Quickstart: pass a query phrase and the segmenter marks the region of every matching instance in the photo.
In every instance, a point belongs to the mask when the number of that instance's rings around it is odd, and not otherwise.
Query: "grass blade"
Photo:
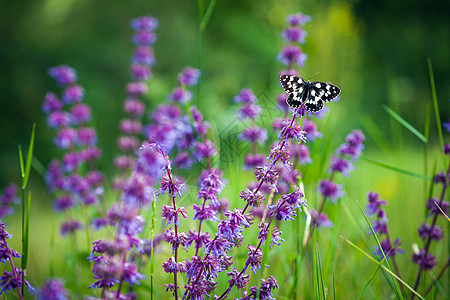
[[[396,167],[386,164],[369,159],[365,158],[360,158],[363,160],[373,164],[390,170],[407,175],[414,177],[415,177],[426,180],[431,180],[432,178],[425,176],[421,174],[416,173],[406,170]]]
[[[391,109],[388,106],[384,105],[383,107],[386,111],[389,114],[397,121],[412,133],[422,141],[422,142],[427,143],[428,141],[426,137],[410,124],[399,115],[396,113]]]
[[[204,14],[201,20],[200,28],[203,30],[204,29],[205,29],[208,23],[213,11],[216,4],[217,0],[211,0],[211,1],[208,6],[205,13]]]
[[[382,269],[395,278],[400,282],[409,290],[413,293],[419,298],[423,300],[425,300],[422,296],[411,287],[394,273],[387,268],[366,252],[353,243],[347,239],[345,237],[341,236],[348,244],[359,251],[376,264],[380,266]]]
[[[28,150],[27,154],[27,158],[25,168],[25,172],[24,174],[22,188],[25,188],[27,184],[30,172],[32,159],[33,155],[34,144],[35,138],[35,130],[36,126],[37,125],[33,124],[32,132],[31,136]]]
[[[435,116],[436,123],[441,149],[443,149],[444,145],[443,138],[442,127],[440,118],[439,109],[436,90],[435,83],[432,66],[431,60],[432,59],[428,58],[428,66],[430,81],[430,86],[431,90]]]
[[[371,224],[370,221],[364,212],[364,211],[360,205],[358,200],[356,202],[364,217],[366,221],[369,226],[371,231],[383,256],[383,260],[379,263],[382,264],[384,260],[387,256],[384,252],[380,242],[376,234],[376,233]],[[403,299],[403,297],[398,285],[394,278],[392,278],[395,289],[396,292],[399,299]],[[389,262],[387,259],[385,260],[389,270],[393,273]]]

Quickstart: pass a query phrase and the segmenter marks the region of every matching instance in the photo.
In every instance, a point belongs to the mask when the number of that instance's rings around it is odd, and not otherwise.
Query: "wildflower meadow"
[[[14,51],[15,42],[1,44],[6,56],[24,55],[22,63],[14,61],[4,70],[9,82],[19,81],[29,102],[17,115],[7,112],[16,99],[6,99],[1,131],[5,134],[0,194],[0,292],[4,299],[449,299],[450,111],[448,105],[448,61],[439,61],[448,42],[428,48],[406,49],[395,59],[371,56],[379,46],[395,53],[397,44],[409,39],[398,34],[384,44],[370,25],[370,8],[351,2],[278,3],[245,1],[232,8],[217,0],[147,5],[140,1],[134,9],[110,2],[102,12],[92,3],[63,3],[37,1],[44,6],[29,8],[40,13],[21,16],[17,31],[32,32],[26,52]],[[25,54],[34,52],[44,56],[36,70]],[[421,60],[412,73],[405,73],[406,57]],[[392,68],[380,68],[384,62]]]

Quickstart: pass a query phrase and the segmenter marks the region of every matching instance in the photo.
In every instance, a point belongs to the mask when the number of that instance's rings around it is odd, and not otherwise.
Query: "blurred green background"
[[[337,111],[338,125],[337,131],[343,134],[352,128],[360,127],[371,117],[388,141],[394,143],[397,137],[389,135],[390,119],[380,105],[387,104],[423,132],[426,105],[430,103],[427,56],[433,63],[442,121],[449,120],[450,75],[450,3],[446,1],[424,1],[414,0],[392,1],[245,1],[218,1],[206,30],[203,83],[203,103],[199,104],[204,114],[220,129],[226,127],[231,111],[231,99],[244,87],[251,87],[256,94],[264,93],[272,97],[281,91],[276,76],[282,66],[275,59],[283,44],[279,33],[286,25],[286,15],[300,11],[312,16],[313,20],[304,27],[308,33],[304,50],[309,56],[303,71],[307,77],[319,72],[313,79],[333,82],[343,89],[339,105],[333,105],[333,110]],[[118,122],[123,115],[122,104],[126,95],[125,86],[129,78],[129,63],[132,52],[130,20],[141,15],[151,15],[159,19],[158,39],[155,45],[156,63],[147,101],[149,109],[163,101],[176,82],[176,75],[185,66],[198,67],[198,9],[196,1],[122,1],[25,0],[21,1],[0,1],[0,95],[1,99],[0,186],[5,186],[8,181],[17,181],[19,172],[17,146],[26,144],[31,130],[32,122],[37,124],[36,157],[45,165],[59,152],[52,144],[53,131],[48,129],[40,108],[46,91],[58,89],[46,73],[49,67],[60,64],[68,64],[78,71],[79,81],[86,89],[86,101],[92,108],[103,153],[100,169],[109,170],[113,156],[116,151],[115,139],[118,133]]]
[[[313,79],[333,82],[342,89],[340,102],[329,104],[331,117],[318,125],[333,151],[351,129],[361,128],[367,137],[364,157],[387,163],[414,172],[423,173],[422,143],[408,131],[395,122],[382,108],[383,104],[389,106],[420,131],[424,131],[427,106],[432,110],[427,58],[432,60],[442,121],[449,121],[450,75],[450,1],[391,0],[307,1],[224,1],[218,0],[205,33],[204,69],[201,102],[194,96],[194,104],[198,105],[216,134],[225,129],[235,118],[232,97],[247,86],[264,99],[273,100],[282,90],[278,82],[278,72],[283,66],[275,59],[283,45],[280,33],[287,25],[286,16],[300,11],[311,16],[313,20],[304,27],[308,34],[303,50],[308,56],[303,72],[307,78],[319,72]],[[13,1],[0,0],[0,129],[0,189],[11,181],[19,183],[18,145],[27,146],[33,122],[37,124],[34,156],[44,165],[62,153],[51,143],[55,133],[48,128],[40,107],[47,90],[59,91],[47,73],[49,67],[66,63],[77,70],[80,83],[86,90],[85,102],[91,106],[103,155],[98,166],[111,178],[113,157],[118,151],[116,145],[119,121],[124,115],[122,107],[126,94],[125,87],[129,79],[129,63],[134,47],[131,43],[130,19],[149,14],[160,20],[155,47],[156,63],[149,85],[150,91],[145,100],[150,110],[163,101],[176,83],[176,75],[186,66],[198,67],[199,33],[198,7],[196,1],[33,0]],[[415,231],[423,217],[427,182],[383,169],[362,161],[346,184],[348,195],[339,207],[330,206],[330,215],[337,218],[334,229],[320,236],[322,244],[333,243],[333,250],[340,233],[356,241],[365,236],[368,230],[354,201],[358,199],[365,206],[365,196],[371,188],[381,193],[381,197],[389,202],[387,213],[395,220],[389,225],[395,236],[400,235],[407,251],[400,263],[400,269],[415,270],[410,274],[403,274],[410,284],[416,270],[409,260],[412,253],[411,244],[420,241]],[[47,253],[50,236],[56,236],[56,244],[68,248],[68,244],[56,233],[61,215],[51,214],[51,197],[45,193],[44,180],[33,170],[30,186],[34,201],[42,201],[42,206],[33,204],[34,227],[32,265],[45,265],[50,261],[50,269],[56,268],[56,274],[64,273],[65,264],[51,265],[52,255],[40,257],[39,253]],[[351,278],[342,278],[338,281],[356,289],[341,291],[342,295],[359,294],[362,288],[360,272],[369,272],[365,266],[359,270],[353,260],[369,262],[357,255],[341,270],[352,274]],[[238,163],[225,170],[225,177],[230,179],[230,186],[224,192],[230,199],[245,186],[239,179],[251,180],[252,175],[240,171]],[[439,153],[435,120],[432,116],[431,124],[428,169],[433,168],[435,161],[442,168],[442,161],[432,156]],[[354,249],[343,247],[325,257],[329,263],[335,255],[343,257],[355,255]],[[41,283],[49,273],[45,266],[36,271],[29,270],[34,281]],[[306,186],[309,203],[313,208],[319,199],[314,199],[315,185]],[[41,224],[37,219],[44,214],[58,219]],[[278,250],[287,257],[291,254],[292,244]],[[62,253],[71,251],[64,248],[56,254],[60,262]],[[437,256],[446,256],[444,244]],[[296,230],[288,232],[295,241]],[[298,287],[307,289],[308,281],[302,281],[305,286]]]

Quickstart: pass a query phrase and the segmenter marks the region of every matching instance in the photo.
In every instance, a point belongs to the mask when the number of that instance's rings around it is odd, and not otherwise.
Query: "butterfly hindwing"
[[[286,99],[287,104],[291,107],[296,108],[300,107],[302,103],[302,93],[296,92],[291,92]]]
[[[281,75],[280,78],[280,82],[286,93],[300,92],[299,89],[303,87],[305,82],[302,78],[292,75]]]

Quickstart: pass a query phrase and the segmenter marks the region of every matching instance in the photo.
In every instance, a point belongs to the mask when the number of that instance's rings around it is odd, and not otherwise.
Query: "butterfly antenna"
[[[316,72],[316,73],[312,75],[309,79],[310,80],[315,76],[320,73],[318,72]]]

